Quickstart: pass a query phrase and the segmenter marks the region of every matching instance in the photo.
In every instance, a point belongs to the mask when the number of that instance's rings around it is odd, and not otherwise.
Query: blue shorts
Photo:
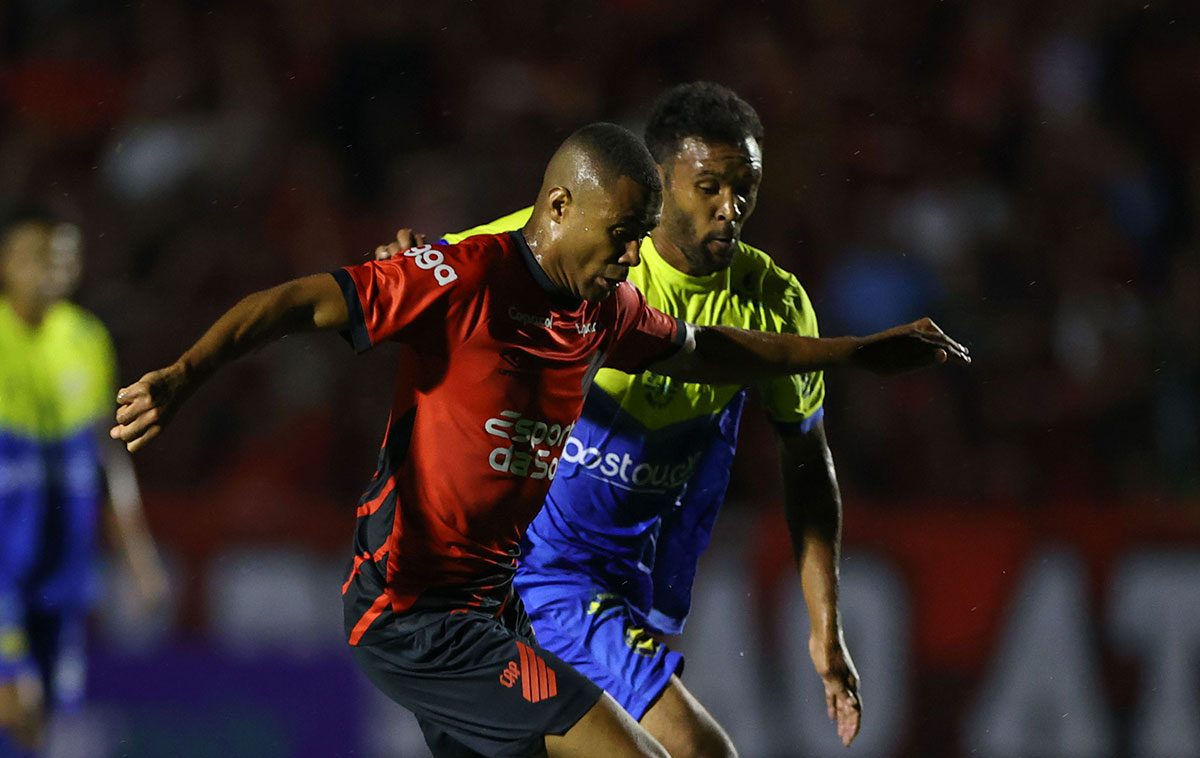
[[[572,666],[605,690],[636,720],[640,720],[666,689],[672,675],[682,673],[685,658],[652,636],[641,616],[622,596],[608,591],[577,575],[565,580],[566,571],[549,576],[518,570],[517,587],[531,620],[538,643]]]
[[[16,593],[0,594],[0,686],[23,676],[35,676],[41,681],[46,707],[51,710],[69,709],[81,703],[84,691],[86,620],[85,615],[76,611],[38,610],[19,600]]]

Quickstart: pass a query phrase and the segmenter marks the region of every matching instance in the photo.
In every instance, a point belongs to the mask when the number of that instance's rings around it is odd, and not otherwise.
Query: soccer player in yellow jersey
[[[529,527],[515,584],[531,616],[539,642],[602,686],[674,756],[737,754],[728,734],[681,682],[682,656],[659,642],[659,635],[681,633],[687,616],[698,557],[707,545],[727,484],[747,386],[687,384],[647,371],[635,376],[601,368],[564,454],[543,510]],[[754,109],[726,87],[700,82],[676,86],[656,100],[644,136],[664,183],[661,222],[640,247],[641,264],[628,275],[655,308],[702,326],[721,325],[817,337],[816,318],[808,297],[796,278],[740,238],[756,203],[763,170],[763,127]],[[823,682],[828,713],[847,746],[859,732],[862,709],[857,672],[844,640],[838,601],[841,499],[823,424],[824,381],[820,372],[764,382],[754,386],[779,433],[787,521],[810,621],[809,654]],[[530,218],[528,208],[445,240],[520,228]],[[403,229],[394,244],[377,248],[376,257],[386,258],[424,239]]]
[[[81,267],[81,237],[78,227],[38,215],[25,215],[10,223],[0,238],[0,602],[0,756],[34,755],[42,742],[47,717],[54,709],[74,705],[82,695],[84,620],[96,588],[92,568],[98,505],[106,500],[109,531],[124,555],[143,600],[155,605],[166,593],[166,579],[147,529],[128,452],[107,438],[100,423],[112,413],[116,368],[110,337],[98,318],[66,300],[78,284]]]

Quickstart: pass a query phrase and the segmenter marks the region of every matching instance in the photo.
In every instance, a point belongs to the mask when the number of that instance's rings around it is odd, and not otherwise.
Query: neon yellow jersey
[[[38,327],[32,328],[17,316],[7,299],[0,298],[0,431],[42,441],[60,440],[108,416],[114,407],[115,355],[107,330],[97,318],[74,304],[61,302],[51,307]]]
[[[727,488],[747,388],[735,385],[708,385],[680,382],[649,372],[632,375],[606,368],[599,371],[571,437],[565,443],[558,471],[543,508],[527,530],[525,549],[514,583],[537,625],[538,613],[570,596],[594,594],[596,587],[620,594],[647,626],[669,634],[681,632],[689,609],[698,558],[710,541],[712,528]],[[667,264],[648,237],[641,246],[641,262],[628,276],[654,308],[701,326],[724,325],[762,331],[818,336],[817,321],[808,297],[794,276],[775,265],[763,251],[741,243],[728,269],[706,277],[689,277]],[[823,417],[824,383],[819,372],[761,383],[756,387],[771,418],[784,430],[807,431]],[[488,224],[444,237],[450,243],[479,233],[498,233],[522,228],[533,209],[525,209]]]

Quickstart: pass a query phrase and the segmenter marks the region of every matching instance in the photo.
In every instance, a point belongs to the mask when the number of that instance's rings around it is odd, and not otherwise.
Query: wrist
[[[202,382],[208,372],[205,371],[199,359],[192,355],[190,351],[183,355],[169,368],[176,378],[175,386],[183,394],[187,394],[191,388]]]
[[[871,337],[847,337],[848,349],[848,356],[846,362],[853,365],[861,365],[864,357],[864,350],[872,341]]]

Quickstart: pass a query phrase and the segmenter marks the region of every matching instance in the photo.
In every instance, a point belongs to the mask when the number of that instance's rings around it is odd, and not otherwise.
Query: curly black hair
[[[763,126],[754,108],[727,87],[709,82],[694,82],[677,85],[666,91],[655,100],[644,133],[645,142],[656,163],[661,165],[677,151],[681,141],[688,137],[697,137],[705,141],[738,145],[750,136],[761,144],[764,134]]]

